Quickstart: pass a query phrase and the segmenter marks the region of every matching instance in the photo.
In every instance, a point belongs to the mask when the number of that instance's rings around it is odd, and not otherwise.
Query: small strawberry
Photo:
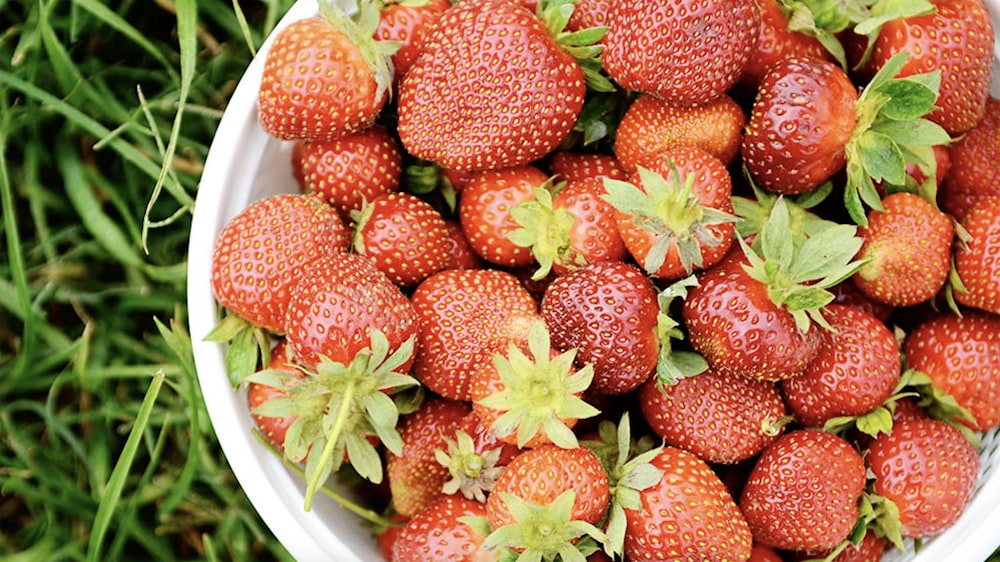
[[[609,17],[609,13],[614,3],[612,0],[577,0],[574,5],[574,9],[567,24],[567,29],[571,31],[580,31],[595,27],[600,27],[607,26]]]
[[[378,124],[331,141],[299,141],[294,144],[292,151],[293,172],[302,192],[315,193],[335,208],[347,220],[351,211],[359,209],[365,200],[370,201],[382,194],[398,191],[402,168],[402,157],[398,142],[387,129]]]
[[[594,376],[590,389],[601,394],[623,394],[635,389],[652,375],[658,360],[660,348],[657,332],[657,291],[651,280],[632,264],[621,262],[604,262],[585,266],[557,278],[546,289],[541,302],[541,314],[549,328],[553,347],[562,350],[577,349],[576,362],[578,366],[593,365]]]
[[[285,438],[288,428],[295,420],[296,416],[282,416],[274,417],[265,415],[267,408],[265,404],[280,398],[287,397],[288,393],[277,388],[258,383],[251,382],[247,387],[247,400],[251,416],[259,432],[270,445],[279,451],[283,451]],[[297,368],[287,355],[286,341],[282,338],[271,351],[268,369],[281,370],[293,377],[304,378],[305,374]]]
[[[355,219],[354,250],[359,254],[366,256],[398,286],[413,286],[445,267],[449,258],[447,253],[449,246],[447,228],[441,214],[427,202],[414,195],[403,192],[393,192],[374,198],[353,215]]]
[[[677,280],[696,270],[703,270],[717,263],[726,253],[733,242],[735,218],[732,214],[732,182],[727,170],[721,161],[704,150],[690,147],[678,147],[660,152],[630,177],[630,182],[605,179],[606,199],[617,211],[618,230],[629,252],[649,275],[669,280]]]
[[[394,542],[391,559],[392,562],[426,562],[430,560],[445,562],[471,562],[488,560],[480,550],[486,537],[466,522],[470,518],[485,517],[486,509],[484,504],[457,496],[444,496],[408,521]]]
[[[432,391],[447,398],[469,401],[471,397],[471,376],[480,361],[488,360],[498,344],[527,337],[528,329],[539,317],[536,301],[512,274],[498,270],[469,270],[453,269],[436,273],[417,286],[410,298],[419,324],[418,341],[418,353],[413,366],[413,375]]]
[[[997,248],[1000,248],[1000,195],[981,197],[962,220],[961,226],[968,237],[957,243],[954,253],[955,270],[961,282],[961,287],[956,287],[953,292],[954,299],[961,304],[994,313],[1000,315],[1000,261],[997,257]]]
[[[378,17],[365,17],[366,12],[378,9],[375,2],[361,2],[358,19],[354,20],[330,2],[319,2],[320,16],[295,21],[278,32],[266,56],[258,99],[259,122],[269,134],[283,140],[309,140],[328,141],[365,128],[372,124],[386,102],[392,79],[392,73],[388,60],[393,48],[389,43],[375,41],[372,36]]]
[[[805,57],[834,60],[834,56],[828,51],[817,37],[796,29],[790,18],[792,12],[786,7],[788,3],[782,0],[759,0],[758,4],[761,12],[759,35],[753,52],[743,69],[739,82],[740,88],[748,92],[756,92],[763,77],[772,64],[783,59]]]
[[[781,549],[816,551],[834,548],[849,536],[859,517],[858,503],[864,490],[866,475],[864,463],[859,453],[840,437],[819,430],[796,430],[785,433],[765,449],[754,465],[739,498],[739,506],[747,520],[755,541]]]
[[[695,105],[685,105],[669,102],[652,95],[641,95],[629,106],[618,125],[614,143],[614,152],[617,159],[628,172],[634,173],[638,165],[649,167],[652,158],[657,158],[665,150],[683,146],[698,148],[710,153],[726,165],[732,163],[738,153],[746,119],[743,110],[730,95],[724,94],[707,103]]]
[[[861,292],[873,299],[895,307],[911,306],[932,299],[941,289],[947,280],[951,263],[951,251],[954,232],[950,217],[938,210],[924,198],[908,192],[896,192],[882,199],[881,209],[869,212],[867,226],[860,228],[858,234],[865,239],[857,257],[864,262],[852,279]]]
[[[908,367],[925,374],[936,388],[948,394],[972,415],[972,420],[956,419],[977,431],[984,431],[1000,425],[1000,316],[974,311],[966,311],[962,315],[944,314],[933,317],[919,324],[907,335],[902,347]]]
[[[623,180],[627,179],[627,174],[616,157],[608,154],[596,153],[575,152],[563,150],[559,150],[551,155],[548,160],[548,171],[560,181],[568,183],[583,179],[608,177]]]
[[[411,65],[422,52],[424,41],[442,15],[452,4],[447,0],[385,0],[379,13],[379,22],[374,32],[376,40],[400,42],[400,46],[391,58],[394,74],[394,81],[397,85]]]
[[[593,369],[589,364],[577,370],[573,364],[576,349],[560,353],[552,348],[548,331],[543,321],[539,320],[531,326],[526,341],[513,341],[493,354],[490,361],[482,361],[471,377],[471,392],[474,410],[484,425],[490,428],[501,441],[523,447],[536,447],[550,442],[567,449],[576,447],[578,443],[572,428],[579,419],[595,416],[600,412],[580,398],[593,379]]]
[[[447,249],[445,253],[447,257],[447,261],[442,269],[479,269],[483,267],[483,261],[473,250],[461,227],[460,223],[456,220],[451,218],[445,218],[445,224],[447,236]]]
[[[983,117],[970,129],[950,146],[949,155],[951,164],[949,172],[942,183],[939,198],[941,207],[961,222],[969,209],[973,208],[980,197],[1000,195],[1000,170],[995,164],[1000,158],[1000,100],[991,96],[987,99]]]
[[[633,507],[625,507],[627,526],[624,541],[624,552],[629,561],[648,562],[667,560],[746,560],[750,555],[752,539],[747,523],[725,486],[709,465],[691,453],[679,448],[666,446],[659,449],[648,463],[661,472],[661,477],[652,485],[638,491],[639,503]]]
[[[961,515],[969,501],[978,477],[979,457],[975,448],[958,429],[942,421],[930,419],[901,422],[895,425],[890,433],[880,435],[870,444],[865,459],[874,479],[872,491],[877,497],[872,499],[877,516],[873,524],[890,540],[902,549],[901,537],[925,538],[935,535],[952,525]],[[890,501],[893,508],[882,506]]]
[[[689,105],[704,104],[720,96],[735,84],[754,49],[759,29],[760,12],[753,1],[732,0],[693,4],[678,0],[662,1],[645,0],[636,2],[614,3],[607,16],[608,33],[603,40],[604,50],[602,54],[604,67],[610,77],[627,90],[650,93],[674,103]],[[694,31],[712,29],[711,33]]]
[[[782,432],[786,409],[781,394],[774,383],[720,375],[710,369],[697,375],[683,378],[670,385],[662,385],[658,379],[650,379],[639,389],[638,400],[643,416],[650,427],[668,445],[688,450],[706,462],[714,464],[730,464],[748,459],[758,454]]]

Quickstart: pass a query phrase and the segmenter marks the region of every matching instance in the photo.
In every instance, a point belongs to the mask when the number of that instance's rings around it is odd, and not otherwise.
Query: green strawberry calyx
[[[479,404],[502,412],[490,428],[500,437],[516,434],[517,444],[521,448],[541,431],[553,444],[566,449],[578,447],[577,438],[565,421],[593,417],[601,412],[581,399],[580,395],[589,387],[593,378],[593,366],[588,364],[578,369],[574,368],[575,348],[551,358],[550,336],[544,322],[538,320],[529,327],[527,342],[529,357],[516,343],[510,342],[506,353],[494,352],[493,363],[503,384],[503,389],[479,401]]]
[[[255,409],[255,413],[270,417],[296,417],[286,432],[285,457],[292,462],[304,462],[307,485],[304,510],[309,511],[315,493],[332,473],[338,471],[346,458],[360,476],[374,483],[380,483],[383,475],[381,458],[369,439],[375,437],[390,451],[398,455],[402,453],[402,440],[396,428],[400,410],[389,393],[420,384],[412,376],[399,372],[414,353],[415,338],[410,338],[393,351],[385,334],[374,328],[371,332],[371,346],[360,351],[348,365],[322,357],[314,372],[306,372],[306,377],[300,378],[281,370],[267,369],[250,376],[247,380],[284,390],[289,396],[272,399]]]
[[[778,199],[774,204],[768,217],[750,245],[741,235],[737,239],[749,263],[744,268],[750,276],[766,286],[768,296],[773,303],[784,308],[792,315],[799,330],[805,333],[814,321],[825,329],[834,330],[821,314],[824,307],[835,299],[829,289],[854,274],[864,262],[854,259],[864,240],[857,235],[857,226],[833,223],[809,235],[791,230],[790,210],[783,197]]]
[[[601,60],[602,46],[599,42],[609,30],[605,26],[592,27],[574,31],[566,31],[566,27],[575,9],[576,0],[538,0],[536,9],[536,13],[555,42],[561,49],[574,58],[581,68],[588,88],[595,92],[611,92],[615,89],[610,80],[602,73],[603,67]]]
[[[331,0],[320,0],[318,4],[320,16],[337,30],[347,36],[358,49],[373,74],[376,84],[376,99],[381,99],[390,92],[394,74],[391,58],[401,46],[400,42],[377,40],[373,37],[380,21],[380,3],[372,0],[362,0],[357,3],[357,11],[351,16]]]
[[[694,174],[689,174],[683,179],[672,161],[667,178],[641,165],[637,170],[642,189],[632,183],[608,178],[604,180],[606,194],[603,198],[618,211],[630,217],[637,226],[654,234],[656,239],[641,264],[648,274],[654,275],[664,263],[671,247],[675,245],[683,267],[688,274],[703,264],[702,246],[715,247],[723,241],[707,227],[737,221],[736,217],[728,213],[702,204],[693,190]]]
[[[510,210],[511,217],[520,227],[508,233],[508,239],[515,244],[530,249],[539,265],[531,279],[538,280],[545,278],[551,271],[554,264],[569,268],[574,268],[586,265],[586,260],[580,252],[572,246],[571,233],[576,219],[570,211],[563,207],[553,208],[553,190],[558,191],[564,184],[554,184],[552,178],[542,186],[533,188],[533,198],[520,203]]]
[[[659,292],[657,296],[658,308],[656,334],[661,347],[656,367],[656,381],[661,387],[674,385],[681,379],[697,375],[708,369],[708,364],[704,357],[693,351],[674,348],[674,340],[681,341],[686,337],[681,323],[675,319],[677,313],[670,311],[673,303],[686,297],[690,287],[698,286],[697,276],[691,275],[673,283]]]
[[[487,494],[493,487],[504,467],[497,465],[501,451],[500,447],[491,448],[480,454],[476,451],[473,438],[463,431],[457,430],[454,439],[445,436],[447,451],[439,449],[435,450],[435,460],[448,469],[451,477],[443,486],[442,491],[449,495],[461,492],[464,497],[485,503]]]
[[[258,365],[266,365],[270,364],[271,338],[268,332],[234,313],[227,313],[221,320],[205,337],[205,341],[229,344],[224,357],[227,374],[233,387],[238,387],[257,370]]]

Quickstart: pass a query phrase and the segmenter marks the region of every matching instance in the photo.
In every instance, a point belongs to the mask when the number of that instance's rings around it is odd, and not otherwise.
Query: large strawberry
[[[754,465],[740,495],[739,504],[756,541],[781,549],[818,551],[835,547],[848,537],[859,517],[858,503],[864,490],[866,477],[865,466],[860,454],[847,442],[831,433],[808,429],[787,432],[765,449]]]
[[[964,305],[995,313],[1000,315],[1000,262],[997,258],[997,249],[1000,244],[1000,194],[980,198],[972,209],[966,214],[961,223],[967,238],[957,241],[954,253],[955,270],[961,282],[961,287],[956,287],[953,293],[955,300]]]
[[[514,0],[473,0],[460,2],[443,15],[425,44],[424,53],[413,63],[400,85],[398,98],[399,136],[404,146],[413,155],[458,170],[483,170],[527,164],[554,150],[571,131],[582,108],[586,90],[585,70],[563,47],[572,47],[592,58],[598,50],[579,49],[576,39],[595,40],[597,35],[561,33],[572,10],[564,10],[565,1],[555,0],[540,3],[540,18]]]
[[[278,32],[266,56],[258,99],[259,120],[265,131],[278,138],[286,140],[330,140],[372,125],[387,100],[393,72],[388,61],[394,47],[392,43],[376,42],[372,36],[379,17],[366,17],[366,12],[379,9],[373,1],[360,2],[359,16],[354,20],[330,2],[319,2],[320,16],[295,21]]]
[[[983,116],[975,126],[967,131],[950,146],[948,153],[952,165],[944,179],[939,194],[940,207],[961,221],[968,210],[974,207],[980,197],[995,195],[1000,195],[1000,168],[994,164],[1000,160],[1000,99],[991,97],[987,99]]]
[[[672,102],[690,105],[706,103],[720,96],[736,83],[756,43],[761,13],[754,2],[745,0],[726,0],[713,2],[693,3],[676,0],[663,1],[615,2],[607,16],[608,32],[604,39],[603,63],[608,74],[625,89],[653,94]]]
[[[430,560],[445,562],[470,562],[487,559],[480,550],[485,538],[476,527],[467,523],[468,518],[485,517],[486,509],[484,504],[458,496],[444,496],[420,512],[407,522],[394,541],[390,561],[395,562],[426,562]]]

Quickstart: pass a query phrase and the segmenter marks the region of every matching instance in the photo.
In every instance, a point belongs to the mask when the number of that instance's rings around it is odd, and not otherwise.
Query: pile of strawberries
[[[249,408],[263,438],[304,474],[307,505],[333,474],[367,489],[373,503],[355,510],[375,522],[380,548],[393,561],[460,560],[876,560],[908,538],[929,539],[955,523],[971,498],[979,473],[978,437],[1000,423],[1000,103],[989,94],[994,35],[983,0],[827,1],[816,0],[483,0],[361,1],[349,14],[322,0],[319,16],[291,23],[272,39],[259,94],[259,123],[273,137],[294,144],[291,164],[299,189],[254,202],[225,226],[215,246],[211,283],[226,316],[209,337],[228,344],[227,365],[233,386],[247,385]]]

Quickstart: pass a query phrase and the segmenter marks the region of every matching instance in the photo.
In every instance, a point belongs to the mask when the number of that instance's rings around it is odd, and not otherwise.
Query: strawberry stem
[[[338,408],[336,421],[326,440],[320,458],[320,463],[309,479],[305,495],[304,511],[310,511],[313,498],[321,481],[327,477],[334,462],[332,458],[346,423],[347,417],[351,410],[351,404],[354,398],[355,382],[350,380],[344,389]]]

